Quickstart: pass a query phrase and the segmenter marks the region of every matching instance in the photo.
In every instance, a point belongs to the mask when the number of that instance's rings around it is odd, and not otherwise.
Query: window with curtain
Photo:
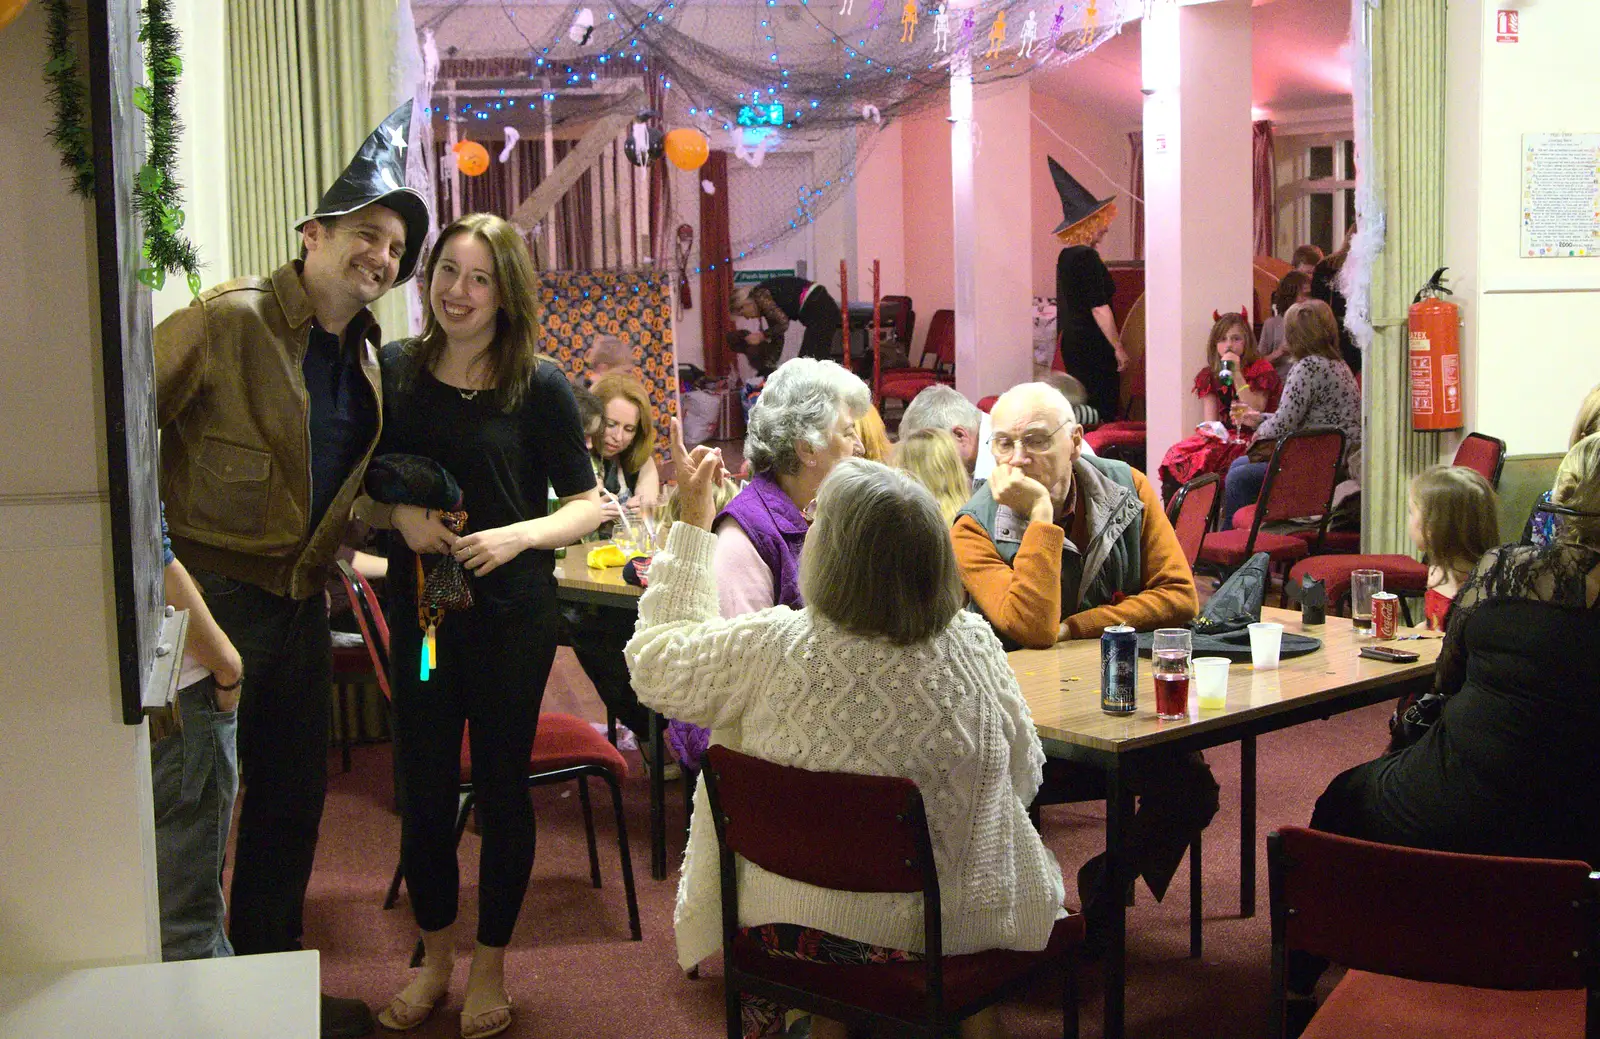
[[[1355,149],[1351,134],[1346,133],[1280,138],[1278,142],[1277,232],[1275,236],[1275,255],[1287,260],[1299,244],[1316,244],[1326,253],[1336,250],[1355,221]]]

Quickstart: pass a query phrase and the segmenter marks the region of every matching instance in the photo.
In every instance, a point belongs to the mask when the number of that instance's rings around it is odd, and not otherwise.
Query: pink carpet
[[[533,878],[508,958],[508,984],[518,1014],[509,1036],[567,1039],[598,1037],[715,1037],[723,1034],[720,965],[709,961],[700,980],[688,981],[676,965],[670,925],[677,881],[654,882],[648,875],[648,797],[642,771],[637,769],[624,791],[645,940],[630,942],[609,805],[603,787],[594,788],[604,889],[590,888],[575,786],[534,790],[540,838]],[[1388,705],[1310,723],[1259,739],[1258,894],[1255,917],[1238,917],[1238,747],[1220,747],[1207,755],[1223,787],[1223,808],[1206,834],[1204,958],[1187,959],[1188,869],[1182,867],[1165,903],[1157,904],[1142,886],[1129,917],[1128,1035],[1206,1039],[1261,1034],[1267,1009],[1269,942],[1264,836],[1277,824],[1306,822],[1315,798],[1335,773],[1383,751]],[[388,745],[357,747],[351,774],[334,772],[307,909],[307,945],[321,950],[324,988],[380,1006],[404,983],[415,930],[404,894],[392,912],[379,909],[397,855],[398,821],[390,807],[391,775]],[[1044,833],[1071,882],[1077,866],[1103,845],[1103,805],[1083,804],[1045,809]],[[464,936],[451,1003],[414,1035],[455,1036],[475,913],[478,838],[469,830],[461,845]],[[1010,1035],[1017,1038],[1059,1036],[1059,1015],[1048,987],[1002,1011]],[[1090,964],[1081,973],[1082,1035],[1099,1036],[1101,1015],[1099,968]],[[675,870],[684,844],[681,789],[668,784],[669,858]]]

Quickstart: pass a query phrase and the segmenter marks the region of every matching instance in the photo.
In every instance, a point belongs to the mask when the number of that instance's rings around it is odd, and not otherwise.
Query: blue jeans
[[[1252,462],[1242,455],[1232,463],[1225,477],[1224,505],[1220,528],[1227,531],[1233,527],[1232,517],[1240,508],[1257,503],[1269,466],[1267,462]]]
[[[208,678],[180,690],[176,701],[182,728],[152,746],[152,778],[163,960],[169,961],[233,956],[233,950],[224,928],[226,906],[220,879],[238,783],[236,744],[237,713],[216,710],[212,682]]]

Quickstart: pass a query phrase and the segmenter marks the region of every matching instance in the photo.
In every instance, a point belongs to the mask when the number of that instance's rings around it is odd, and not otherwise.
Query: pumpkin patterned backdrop
[[[669,440],[669,419],[677,414],[678,379],[673,340],[669,279],[656,271],[554,271],[541,274],[542,350],[560,364],[570,378],[587,383],[586,355],[595,335],[612,334],[631,348],[650,395],[656,419],[656,455],[659,465],[666,459]]]

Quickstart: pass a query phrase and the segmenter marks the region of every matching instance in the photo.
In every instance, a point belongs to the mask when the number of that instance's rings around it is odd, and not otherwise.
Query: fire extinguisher
[[[1459,340],[1460,308],[1440,297],[1450,294],[1441,279],[1447,268],[1441,266],[1416,295],[1408,313],[1409,343],[1409,371],[1412,423],[1415,431],[1437,431],[1458,430],[1463,427]]]

